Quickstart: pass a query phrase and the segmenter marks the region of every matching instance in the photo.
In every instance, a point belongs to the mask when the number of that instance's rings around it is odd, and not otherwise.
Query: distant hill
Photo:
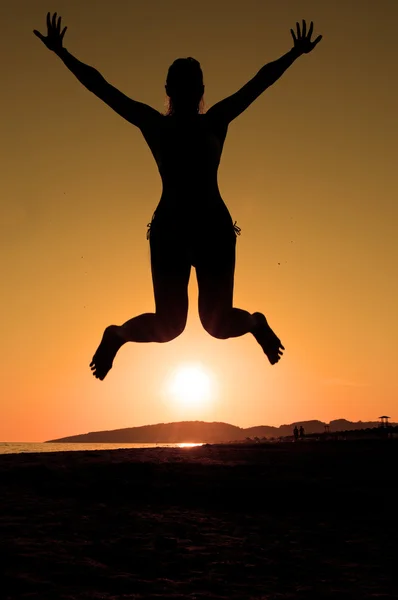
[[[215,422],[192,421],[165,423],[105,431],[90,432],[47,441],[49,442],[74,443],[169,443],[197,442],[212,443],[243,440],[247,438],[267,438],[291,435],[295,425],[304,427],[306,433],[323,433],[326,423],[316,420],[312,420],[282,425],[278,427],[264,425],[247,428],[241,428],[227,423]],[[329,422],[330,431],[356,430],[377,427],[379,422],[351,422],[344,419],[339,419]]]

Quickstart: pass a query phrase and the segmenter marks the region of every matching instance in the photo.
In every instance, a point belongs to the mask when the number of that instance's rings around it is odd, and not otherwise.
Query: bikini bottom
[[[171,263],[176,261],[181,264],[183,262],[195,267],[216,265],[235,260],[236,237],[241,234],[241,230],[229,215],[207,220],[181,219],[164,215],[158,217],[155,213],[147,227],[147,238],[150,242],[151,256],[152,260]]]

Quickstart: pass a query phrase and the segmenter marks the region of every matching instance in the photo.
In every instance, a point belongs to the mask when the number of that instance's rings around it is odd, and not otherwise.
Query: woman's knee
[[[206,332],[210,334],[213,337],[219,339],[227,339],[228,337],[225,319],[223,315],[217,312],[213,312],[201,311],[199,314],[202,325]]]
[[[187,314],[183,314],[176,316],[167,315],[163,314],[164,315],[158,315],[161,325],[162,341],[165,342],[171,341],[176,338],[182,334],[186,326],[187,318]]]

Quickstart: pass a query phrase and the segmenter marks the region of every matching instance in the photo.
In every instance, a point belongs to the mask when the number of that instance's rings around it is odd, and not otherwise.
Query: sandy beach
[[[398,443],[395,439],[347,442],[314,442],[250,445],[218,445],[179,449],[168,448],[8,455],[0,456],[0,505],[1,597],[5,599],[75,600],[98,599],[104,600],[153,598],[172,599],[264,599],[343,599],[398,598],[398,587],[395,574],[397,519],[396,500]]]

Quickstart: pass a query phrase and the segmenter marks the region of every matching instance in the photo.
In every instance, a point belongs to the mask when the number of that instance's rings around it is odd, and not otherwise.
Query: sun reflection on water
[[[193,447],[202,446],[205,444],[201,443],[179,443],[178,446],[180,448],[189,448]]]

